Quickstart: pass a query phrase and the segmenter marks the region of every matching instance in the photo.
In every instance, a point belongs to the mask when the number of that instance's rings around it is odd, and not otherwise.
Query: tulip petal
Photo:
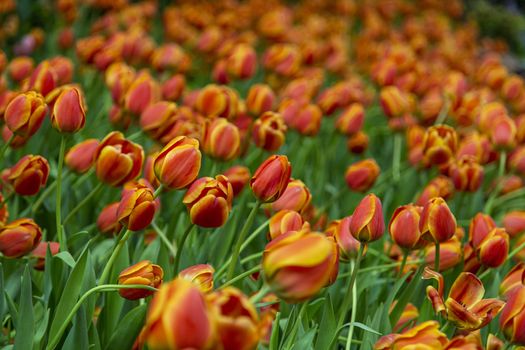
[[[450,289],[449,298],[453,299],[459,303],[466,306],[467,308],[471,307],[481,300],[485,292],[482,282],[474,274],[467,272],[462,272],[457,278]]]

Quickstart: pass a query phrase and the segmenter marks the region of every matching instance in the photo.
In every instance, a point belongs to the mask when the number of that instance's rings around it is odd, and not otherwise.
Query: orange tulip
[[[423,238],[434,243],[441,242],[445,242],[453,236],[456,230],[456,220],[444,199],[440,197],[434,197],[427,202],[424,206],[420,221],[420,230]]]
[[[469,227],[469,240],[474,248],[478,248],[481,243],[487,236],[492,229],[496,228],[496,224],[494,220],[489,215],[481,213],[477,213],[471,221]]]
[[[421,232],[419,228],[420,217],[423,210],[422,207],[409,204],[397,208],[392,215],[389,225],[389,232],[394,242],[399,246],[406,249],[414,249],[421,239]]]
[[[470,156],[463,156],[463,157],[456,159],[451,165],[449,169],[449,174],[457,190],[462,191],[474,192],[478,190],[483,182],[484,172],[483,167],[478,163],[474,157]]]
[[[506,116],[502,116],[491,122],[490,129],[490,135],[492,143],[496,148],[512,149],[516,144],[516,126],[514,120],[509,117],[505,115]]]
[[[195,109],[206,117],[214,119],[213,118],[219,117],[233,120],[237,117],[239,104],[239,96],[234,90],[226,86],[211,84],[204,87],[198,94],[195,104]]]
[[[214,283],[213,280],[213,275],[215,271],[211,265],[207,264],[197,264],[189,267],[179,272],[178,277],[189,281],[196,285],[203,293],[207,293],[212,291]]]
[[[269,221],[269,226],[268,239],[272,240],[283,234],[287,233],[291,231],[298,231],[302,229],[304,225],[308,225],[297,211],[286,209],[284,209],[279,211],[272,216]]]
[[[118,285],[139,285],[150,286],[156,288],[160,286],[163,280],[163,271],[161,267],[152,263],[148,260],[144,260],[133,265],[125,269],[119,274],[118,281]],[[135,300],[148,297],[153,294],[153,291],[144,289],[119,289],[119,294],[124,298],[130,300]]]
[[[40,127],[47,112],[47,108],[43,96],[33,91],[19,94],[9,102],[5,111],[4,118],[7,127],[15,134],[25,138],[32,136]]]
[[[297,73],[300,68],[302,63],[301,54],[298,48],[291,44],[274,44],[266,50],[263,56],[263,64],[265,68],[283,76],[292,76]]]
[[[459,238],[454,236],[446,241],[440,243],[439,271],[444,271],[456,266],[462,261],[462,255],[461,242]],[[436,249],[435,245],[431,245],[426,247],[424,256],[426,265],[433,268],[435,265],[435,259]],[[464,264],[467,265],[467,262]]]
[[[94,162],[94,155],[100,142],[96,139],[87,139],[74,146],[66,153],[65,158],[65,163],[67,167],[76,172],[81,174],[87,172],[92,166]]]
[[[250,87],[246,99],[246,105],[248,112],[254,115],[260,115],[267,111],[271,111],[274,105],[276,97],[272,89],[268,85],[264,84],[255,84]]]
[[[37,247],[41,240],[42,236],[41,228],[31,219],[26,218],[22,218],[11,222],[4,226],[0,230],[0,251],[6,258],[18,258],[29,253]]]
[[[493,228],[479,244],[476,251],[479,259],[482,265],[493,268],[501,266],[506,260],[509,250],[509,237],[503,228]]]
[[[503,225],[507,233],[512,237],[516,237],[521,234],[525,232],[525,211],[515,210],[517,211],[513,211],[507,212],[503,218]]]
[[[250,186],[256,198],[263,202],[273,202],[280,198],[286,189],[290,180],[291,170],[291,165],[288,161],[287,157],[283,155],[272,155],[263,162],[258,168],[250,180]]]
[[[380,103],[383,110],[386,116],[391,117],[398,117],[407,112],[409,107],[409,103],[405,94],[398,88],[394,86],[389,86],[381,89],[380,96]]]
[[[358,103],[354,103],[344,110],[338,118],[336,122],[336,128],[343,134],[350,136],[355,134],[360,131],[364,123],[365,114],[364,107]]]
[[[422,145],[423,145],[423,149],[424,159],[427,165],[444,165],[452,158],[456,151],[457,147],[457,135],[455,130],[449,126],[445,125],[436,125],[438,126],[433,126],[427,129]]]
[[[416,202],[417,205],[423,206],[431,199],[435,197],[441,197],[446,200],[450,198],[454,191],[454,187],[453,183],[449,178],[445,176],[439,175],[439,176],[431,180],[423,190]]]
[[[13,188],[16,193],[23,196],[31,196],[38,193],[42,187],[45,187],[50,172],[48,161],[44,158],[40,156],[36,156],[29,154],[20,159],[9,171],[9,175],[7,176],[7,180]]]
[[[52,256],[56,255],[60,251],[60,246],[58,242],[40,242],[36,247],[31,253],[31,257],[38,259],[33,266],[35,270],[43,271],[45,268],[45,259],[47,254],[48,248]]]
[[[504,297],[508,295],[510,291],[519,286],[525,285],[525,262],[519,262],[508,272],[501,282],[499,291],[500,295],[504,296]]]
[[[225,175],[232,186],[234,197],[238,195],[244,188],[250,179],[250,172],[248,168],[240,165],[236,165],[228,169],[224,172],[224,177]]]
[[[140,119],[140,127],[154,139],[159,140],[170,131],[176,121],[177,106],[174,102],[160,101],[148,105],[141,114]]]
[[[286,209],[293,210],[297,212],[301,213],[310,205],[311,199],[311,195],[310,191],[306,185],[300,180],[295,179],[291,179],[287,186],[285,190],[279,198],[271,204],[272,209],[275,211]]]
[[[411,303],[407,303],[399,319],[393,329],[396,332],[407,328],[408,327],[413,327],[419,316],[419,312],[416,306]],[[397,300],[392,305],[390,311],[391,312],[397,303]]]
[[[57,79],[56,74],[52,68],[48,60],[45,60],[40,63],[32,73],[29,79],[28,85],[29,89],[27,90],[33,90],[41,94],[45,97],[57,86]]]
[[[239,79],[248,79],[252,77],[255,73],[257,68],[257,55],[254,48],[249,45],[241,43],[236,45],[232,50],[230,54],[226,60],[226,65],[228,73],[232,76]]]
[[[116,213],[118,221],[132,231],[139,231],[149,226],[153,219],[156,211],[156,205],[152,188],[146,185],[137,184],[137,185],[130,189],[124,189],[122,193],[122,197]]]
[[[426,321],[414,327],[404,330],[403,333],[386,335],[382,337],[375,343],[374,348],[376,350],[408,350],[412,349],[425,350],[437,350],[444,349],[444,347],[448,342],[446,335],[439,330],[439,323],[436,321]]]
[[[347,145],[348,150],[352,153],[357,154],[361,154],[365,152],[368,147],[369,142],[369,138],[367,134],[361,131],[360,131],[348,138]]]
[[[363,198],[355,209],[350,222],[350,231],[354,238],[363,243],[366,243],[380,239],[384,232],[385,228],[382,206],[380,199],[372,193]]]
[[[525,345],[525,332],[522,331],[525,329],[525,286],[519,286],[508,293],[507,298],[507,302],[502,311],[500,318],[500,327],[508,341],[515,344]]]
[[[239,129],[233,124],[222,118],[217,118],[207,124],[206,125],[203,138],[203,148],[204,152],[214,158],[224,161],[228,161],[234,159],[239,155],[241,146],[241,135]]]
[[[269,111],[264,113],[254,122],[253,127],[252,135],[255,145],[268,151],[276,151],[283,145],[287,128],[280,113],[279,113]]]
[[[117,215],[118,207],[119,209],[120,202],[114,202],[104,207],[100,213],[97,219],[97,226],[100,232],[104,234],[114,234],[118,233],[122,229],[122,225],[119,221]]]
[[[329,223],[325,231],[325,234],[330,237],[333,237],[338,247],[339,251],[339,260],[347,262],[357,257],[361,243],[357,240],[353,236],[350,231],[350,223],[353,216],[348,216],[342,219],[333,221]]]
[[[30,76],[34,68],[34,61],[31,57],[23,56],[19,56],[13,58],[10,62],[8,67],[8,71],[10,76],[13,81],[17,82],[21,82]]]
[[[125,109],[135,115],[139,115],[151,104],[160,100],[161,94],[160,87],[157,81],[156,81],[147,73],[139,73],[130,85],[124,96],[124,105]]]
[[[366,159],[354,163],[350,165],[347,169],[345,173],[345,178],[347,185],[350,189],[354,191],[363,193],[369,190],[373,186],[379,175],[380,169],[377,163],[374,159]]]
[[[178,100],[181,97],[186,86],[186,79],[184,75],[180,74],[176,74],[167,80],[162,83],[161,90],[163,99],[174,102]]]
[[[6,223],[9,217],[9,212],[7,204],[3,195],[3,194],[0,193],[0,227],[3,227]]]

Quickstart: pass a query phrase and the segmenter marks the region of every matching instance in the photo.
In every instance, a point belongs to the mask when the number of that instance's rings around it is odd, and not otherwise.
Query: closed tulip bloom
[[[21,137],[26,138],[32,136],[40,127],[44,119],[47,112],[47,106],[42,95],[33,91],[19,94],[8,104],[4,115],[4,119],[7,126],[13,133]]]
[[[4,226],[0,230],[0,251],[6,258],[18,258],[27,254],[34,250],[40,242],[42,237],[42,233],[41,229],[32,219],[22,218],[11,222]]]
[[[477,248],[477,255],[482,265],[493,268],[501,266],[506,260],[509,250],[509,237],[503,228],[493,228],[481,242]]]
[[[481,243],[494,228],[496,228],[496,224],[492,217],[486,214],[481,213],[477,213],[471,221],[469,227],[469,240],[474,248],[478,248]]]
[[[500,328],[508,341],[515,344],[525,345],[525,332],[523,331],[525,328],[525,286],[521,286],[514,289],[507,295],[507,302],[501,313],[500,320]]]
[[[40,63],[32,73],[29,79],[28,86],[28,90],[33,90],[41,94],[45,97],[49,93],[57,86],[57,79],[56,74],[53,69],[52,69],[48,60],[45,60]]]
[[[30,76],[34,68],[34,61],[31,57],[23,56],[19,56],[13,58],[10,62],[8,68],[8,72],[12,80],[16,82],[21,82]]]
[[[501,191],[500,190],[501,195],[507,194],[511,192],[513,192],[524,187],[524,181],[519,176],[515,175],[509,175],[499,179],[500,183]]]
[[[440,197],[434,197],[427,202],[424,206],[420,221],[420,230],[423,238],[434,243],[441,242],[445,242],[453,236],[456,230],[456,220],[444,199]]]
[[[231,120],[235,119],[237,117],[239,104],[239,96],[234,90],[226,86],[221,85],[209,84],[200,91],[195,102],[195,109],[206,117],[211,118],[221,117]]]
[[[298,72],[302,63],[302,58],[299,49],[295,45],[289,44],[274,44],[265,51],[263,58],[264,67],[278,74],[285,76],[292,76]]]
[[[9,171],[7,179],[17,194],[25,196],[31,196],[37,194],[43,186],[45,187],[50,172],[48,161],[44,158],[40,156],[26,155],[17,162]]]
[[[435,178],[431,180],[428,184],[423,190],[416,202],[417,205],[423,206],[431,199],[435,197],[441,197],[446,200],[450,198],[454,192],[454,186],[452,180],[446,176],[440,175]]]
[[[210,303],[214,311],[215,320],[217,327],[218,338],[221,348],[225,350],[249,350],[254,349],[259,341],[259,317],[255,307],[250,301],[239,289],[232,287],[227,287],[207,295],[207,299]]]
[[[122,229],[122,225],[118,219],[117,212],[121,202],[114,202],[104,207],[100,213],[97,219],[97,227],[101,233],[106,234],[117,234]]]
[[[510,167],[511,168],[515,170],[522,175],[525,175],[525,144],[524,146],[520,146],[516,147],[510,155],[508,162]]]
[[[149,226],[152,221],[156,211],[156,207],[154,195],[152,189],[144,185],[138,185],[132,189],[124,189],[122,196],[117,212],[117,220],[132,231],[139,231]]]
[[[160,100],[161,92],[159,84],[147,73],[139,73],[127,90],[124,96],[124,105],[125,109],[135,115],[139,115],[151,104]]]
[[[302,213],[310,204],[312,197],[310,191],[306,185],[300,180],[296,179],[291,179],[282,195],[275,201],[271,205],[272,209],[275,211],[286,209],[293,210],[297,212]]]
[[[269,221],[269,226],[268,239],[272,240],[276,238],[281,235],[291,231],[298,231],[302,229],[305,223],[303,219],[297,211],[285,209],[279,211],[272,216]]]
[[[493,144],[496,148],[511,149],[516,145],[516,126],[514,120],[507,116],[501,116],[491,123],[490,130],[490,134],[491,140]]]
[[[478,190],[483,182],[484,172],[483,167],[478,163],[474,157],[470,156],[464,156],[458,159],[457,159],[450,165],[449,174],[457,190],[462,191],[474,192]]]
[[[281,114],[275,112],[267,111],[261,115],[258,119],[256,119],[253,125],[252,135],[255,145],[268,151],[276,151],[284,144],[287,128]]]
[[[314,296],[324,287],[328,284],[333,272],[337,267],[337,247],[332,239],[317,233],[309,233],[298,231],[291,231],[271,241],[265,248],[262,261],[262,266],[265,280],[276,295],[288,303],[298,303],[309,299]]]
[[[136,77],[136,73],[134,69],[126,64],[122,62],[115,62],[108,67],[105,72],[105,82],[109,90],[110,90],[111,96],[115,104],[123,104],[126,92],[129,87]]]
[[[390,118],[394,117],[398,117],[407,112],[409,107],[409,103],[405,94],[398,88],[394,86],[388,86],[381,89],[380,96],[380,103],[383,111],[386,116]]]
[[[213,277],[215,270],[211,265],[207,264],[197,264],[189,267],[179,272],[178,277],[189,281],[196,285],[203,293],[208,293],[212,291],[214,283],[213,281]]]
[[[363,198],[355,209],[350,222],[350,231],[354,238],[363,243],[371,242],[380,239],[384,232],[385,228],[382,206],[380,199],[375,194],[369,194]]]
[[[256,115],[260,115],[264,113],[273,109],[276,98],[275,94],[272,89],[268,85],[264,84],[255,84],[250,87],[246,99],[246,107],[249,113]]]
[[[340,261],[347,262],[357,257],[361,243],[357,240],[353,236],[350,231],[350,223],[353,216],[348,216],[342,219],[333,221],[329,223],[325,231],[325,234],[330,237],[333,237],[338,247],[339,253],[339,257]]]
[[[144,158],[144,153],[141,146],[125,139],[123,134],[117,131],[113,131],[106,136],[99,144],[94,156],[97,176],[99,180],[112,186],[120,186],[129,181],[137,178],[141,171]]]
[[[291,170],[291,165],[289,162],[287,157],[283,155],[272,155],[265,160],[258,168],[250,180],[250,186],[256,198],[263,202],[273,202],[280,198],[286,189],[290,180]]]
[[[486,164],[490,160],[492,152],[494,152],[491,143],[486,135],[482,135],[476,132],[472,132],[463,137],[459,146],[458,150],[456,154],[456,158],[461,158],[465,156],[472,156],[476,158],[479,164]]]
[[[161,90],[163,99],[174,102],[178,100],[181,97],[186,86],[186,77],[182,74],[177,74],[162,83]]]
[[[310,136],[315,136],[319,132],[321,125],[322,115],[323,117],[322,110],[315,104],[306,104],[300,107],[298,113],[294,117],[289,123],[290,127],[298,131],[301,135]]]
[[[216,325],[212,311],[211,306],[197,286],[181,277],[167,283],[163,283],[151,301],[147,315],[143,332],[143,338],[149,349],[156,350],[172,349],[177,350],[187,349],[206,350],[212,348],[216,339]]]
[[[427,128],[423,142],[423,153],[426,164],[431,165],[442,165],[447,163],[452,158],[456,151],[458,142],[456,132],[452,127],[445,125],[438,125]]]
[[[65,163],[67,167],[76,172],[80,174],[87,172],[91,168],[95,160],[94,155],[100,142],[96,139],[87,139],[74,146],[66,153],[65,158]]]
[[[174,102],[160,101],[148,105],[140,115],[140,127],[154,139],[159,140],[172,128],[176,120],[177,107]]]
[[[364,123],[365,113],[363,105],[358,103],[354,103],[344,110],[338,118],[336,122],[336,128],[342,133],[348,136],[353,135],[360,131]]]
[[[485,292],[484,286],[477,276],[468,272],[462,272],[456,279],[451,288],[447,299],[445,301],[443,295],[444,285],[443,276],[427,267],[424,272],[423,279],[434,279],[438,281],[438,287],[437,291],[433,286],[427,286],[427,296],[432,303],[435,312],[440,313],[455,325],[458,329],[468,331],[473,331],[481,328],[488,324],[499,312],[505,304],[503,301],[496,299],[483,299]]]
[[[118,281],[118,285],[142,285],[157,288],[160,286],[163,280],[163,271],[161,267],[152,263],[148,260],[144,260],[133,265],[125,269],[119,274]],[[148,297],[154,293],[153,291],[145,289],[119,289],[119,294],[124,298],[130,300],[135,300]]]
[[[211,228],[219,227],[225,224],[227,220],[232,207],[233,193],[231,185],[228,180],[224,175],[217,175],[215,178],[205,177],[199,179],[192,184],[184,196],[183,201],[189,211],[190,218],[192,223],[202,227]]]
[[[55,56],[49,60],[51,67],[55,73],[57,81],[57,85],[62,85],[70,83],[72,79],[74,71],[74,65],[72,61],[68,58],[64,56]]]
[[[525,232],[525,211],[515,210],[516,211],[511,211],[505,214],[503,218],[503,225],[507,233],[512,237],[516,237],[521,234]]]
[[[250,172],[248,168],[240,165],[236,165],[228,169],[224,172],[224,177],[225,175],[232,186],[234,197],[238,195],[244,188],[250,179]]]
[[[60,246],[58,242],[40,242],[37,246],[31,253],[31,257],[35,258],[37,259],[33,267],[36,270],[43,271],[45,268],[45,259],[47,254],[48,248],[52,256],[56,255],[60,251]]]
[[[369,143],[369,138],[367,134],[361,131],[360,131],[355,134],[349,137],[347,141],[347,147],[350,152],[356,154],[361,154],[365,152],[368,147]]]
[[[159,153],[154,162],[154,171],[161,184],[170,189],[179,189],[184,188],[193,182],[198,175],[201,165],[201,154],[199,150],[199,142],[195,139],[184,136],[178,136],[166,145]]]
[[[366,159],[354,163],[350,165],[347,169],[345,173],[345,178],[347,185],[350,189],[354,191],[363,193],[367,191],[372,187],[380,173],[380,169],[377,163],[374,159]]]
[[[254,48],[249,45],[241,43],[235,46],[230,54],[226,60],[226,67],[229,74],[233,77],[240,79],[247,79],[251,77],[255,74],[257,67],[257,55]]]
[[[444,271],[454,267],[461,263],[463,255],[460,239],[455,236],[450,239],[444,242],[440,243],[440,252],[439,267],[439,271]],[[424,256],[426,265],[430,267],[435,267],[435,259],[436,249],[435,245],[431,245],[426,247]]]
[[[382,337],[375,343],[374,348],[376,350],[409,350],[413,349],[424,350],[430,350],[443,349],[448,342],[447,335],[440,331],[440,324],[436,321],[426,321],[414,327],[405,330],[399,334],[389,334]]]
[[[409,204],[397,208],[392,215],[389,225],[389,232],[394,242],[399,246],[405,249],[414,249],[420,240],[421,236],[419,225],[420,217],[423,209],[422,207]]]
[[[206,125],[203,140],[203,148],[204,152],[212,157],[222,161],[228,161],[236,158],[239,154],[241,146],[241,137],[239,129],[233,124],[222,118],[217,118]]]
[[[503,279],[500,284],[499,293],[503,296],[507,296],[514,288],[525,285],[525,262],[519,262],[511,269]]]

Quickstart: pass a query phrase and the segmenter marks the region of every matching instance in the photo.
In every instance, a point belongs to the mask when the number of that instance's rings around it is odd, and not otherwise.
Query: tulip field
[[[486,1],[394,0],[180,0],[0,0],[0,349],[147,350],[510,350],[525,349],[525,78],[519,74],[523,53],[510,38],[487,34],[490,19],[511,17],[511,29],[524,18]],[[490,9],[486,21],[475,19],[477,2]]]

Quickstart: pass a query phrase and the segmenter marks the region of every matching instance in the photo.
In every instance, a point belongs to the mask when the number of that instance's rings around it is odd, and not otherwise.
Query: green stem
[[[402,136],[399,132],[394,135],[394,140],[393,161],[392,167],[393,171],[393,179],[394,183],[398,183],[400,179],[400,168],[401,158],[402,140]]]
[[[153,287],[145,285],[128,285],[108,284],[104,284],[92,288],[86,292],[81,296],[68,315],[59,329],[57,333],[53,339],[47,344],[46,350],[51,350],[55,349],[67,327],[78,310],[86,299],[93,294],[99,292],[110,292],[117,291],[120,289],[143,289],[153,291],[157,291],[157,289]]]
[[[352,270],[352,275],[351,273],[348,289],[344,297],[340,312],[338,323],[336,329],[339,329],[342,325],[351,302],[352,294],[352,289],[355,282],[362,258],[363,253],[365,244],[361,242],[356,260],[355,265]]]
[[[435,255],[434,270],[437,272],[439,272],[440,262],[440,244],[441,243],[437,242],[435,244]]]
[[[122,235],[111,255],[107,263],[99,280],[99,285],[105,284],[107,280],[108,279],[113,265],[124,245],[129,238],[132,232],[131,230],[127,229],[126,229],[125,233]]]
[[[355,320],[357,312],[357,288],[355,282],[352,287],[352,310],[350,323],[349,332],[347,338],[345,349],[346,350],[350,350],[351,345],[353,337],[354,327]],[[405,256],[406,258],[406,253]]]
[[[154,198],[156,198],[160,195],[164,188],[163,184],[160,184],[158,188],[154,191]]]
[[[500,153],[500,155],[497,178],[497,183],[496,188],[492,192],[490,196],[487,201],[483,211],[488,215],[490,215],[493,207],[494,202],[496,198],[499,194],[501,190],[502,184],[502,178],[504,174],[505,170],[507,154],[505,150]]]
[[[177,255],[177,250],[172,244],[166,236],[164,232],[159,228],[157,224],[153,220],[152,225],[152,226],[161,240],[168,249],[173,257],[175,258]]]
[[[103,187],[103,182],[99,182],[93,190],[79,202],[79,204],[71,210],[71,212],[67,215],[62,224],[65,226],[67,222],[69,222],[79,210],[83,207],[94,197],[98,194]]]
[[[407,260],[409,252],[408,250],[403,250],[403,256],[402,260],[397,277],[399,278],[400,277],[403,275],[403,271],[406,265]]]
[[[81,176],[77,178],[77,179],[73,184],[74,188],[75,187],[79,186],[89,179],[94,172],[94,167],[91,167],[88,171]]]
[[[179,266],[182,253],[184,245],[188,237],[194,226],[194,224],[190,222],[190,223],[183,234],[179,243],[177,246],[177,249],[174,264],[174,270],[176,274],[179,272]]]
[[[222,289],[231,285],[251,275],[256,272],[260,271],[261,267],[262,266],[258,265],[236,276],[230,280],[229,280],[220,286],[218,289]]]
[[[250,296],[250,301],[252,304],[256,304],[266,296],[270,290],[270,288],[267,284],[263,284],[263,285],[261,288],[256,294],[251,297]]]
[[[7,141],[2,147],[0,150],[0,161],[3,161],[3,158],[6,151],[9,146],[13,140],[15,136],[14,132],[9,139]]]
[[[57,173],[56,184],[56,216],[55,214],[57,236],[61,252],[67,250],[64,240],[63,234],[61,214],[61,205],[62,193],[61,189],[62,181],[62,172],[65,152],[66,140],[66,136],[62,134],[59,152],[59,156]]]
[[[246,221],[239,235],[233,250],[232,254],[232,258],[228,269],[227,278],[228,280],[232,279],[234,274],[236,265],[239,257],[242,244],[244,241],[248,231],[252,225],[258,210],[261,205],[261,201],[257,200]]]

